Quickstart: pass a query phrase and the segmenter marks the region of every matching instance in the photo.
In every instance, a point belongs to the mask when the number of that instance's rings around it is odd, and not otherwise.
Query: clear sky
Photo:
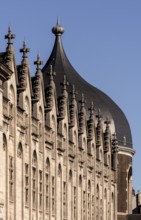
[[[110,0],[73,0],[69,1],[65,0],[26,0],[22,1],[16,0],[7,0],[1,1],[0,8],[0,52],[5,51],[6,43],[4,36],[7,32],[8,26],[11,25],[13,33],[17,35],[14,41],[14,45],[17,63],[20,64],[22,54],[19,54],[19,50],[22,46],[23,40],[26,39],[27,45],[31,50],[29,56],[31,75],[35,73],[35,67],[33,63],[39,51],[41,58],[45,63],[49,56],[54,42],[54,36],[51,32],[51,28],[56,24],[57,16],[59,17],[61,25],[65,27],[65,32],[62,37],[64,47],[70,61],[77,71],[89,82],[108,94],[121,108],[127,116],[131,128],[133,139],[133,145],[136,152],[133,162],[133,183],[136,190],[141,188],[141,0],[120,0],[116,1]]]

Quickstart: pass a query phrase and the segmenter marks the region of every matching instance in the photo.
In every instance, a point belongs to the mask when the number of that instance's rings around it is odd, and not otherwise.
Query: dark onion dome
[[[113,128],[113,133],[115,128],[119,145],[120,146],[122,146],[132,148],[132,139],[129,124],[124,114],[121,109],[117,106],[113,100],[104,93],[84,80],[76,71],[70,63],[66,55],[62,45],[61,36],[64,32],[64,28],[60,26],[59,22],[57,20],[57,24],[52,30],[56,37],[54,46],[51,54],[48,60],[42,70],[44,80],[45,88],[45,90],[47,86],[49,81],[49,74],[48,76],[49,69],[51,64],[53,68],[53,70],[56,74],[54,78],[55,83],[57,92],[58,97],[59,96],[61,92],[61,88],[60,83],[63,82],[64,75],[66,75],[69,85],[67,88],[70,93],[71,93],[73,84],[75,85],[76,90],[78,94],[76,99],[80,101],[83,92],[86,100],[86,104],[85,105],[88,113],[88,108],[93,100],[94,106],[97,110],[100,109],[104,120],[108,117],[111,121],[111,125]]]

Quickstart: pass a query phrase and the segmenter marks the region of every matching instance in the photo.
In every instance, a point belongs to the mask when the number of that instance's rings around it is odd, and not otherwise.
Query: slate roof
[[[112,99],[103,92],[90,84],[81,77],[73,67],[70,63],[66,55],[62,44],[61,35],[62,35],[64,31],[63,26],[62,28],[58,22],[56,26],[52,30],[56,37],[54,46],[51,54],[48,60],[42,70],[43,74],[44,81],[45,87],[46,89],[48,82],[48,74],[50,66],[51,64],[53,68],[53,69],[56,74],[56,76],[54,76],[54,80],[56,85],[57,95],[59,95],[61,91],[61,88],[60,83],[64,81],[62,80],[65,74],[69,83],[68,89],[69,93],[72,89],[72,85],[74,84],[77,92],[78,92],[77,99],[80,100],[81,95],[83,92],[86,100],[86,107],[87,111],[90,106],[91,101],[93,101],[94,105],[94,106],[97,110],[100,109],[103,117],[105,120],[107,117],[114,122],[116,130],[118,141],[120,146],[126,145],[124,146],[127,147],[132,148],[132,138],[129,124],[123,112],[122,111]],[[125,136],[126,138],[126,143],[125,145],[124,138]]]

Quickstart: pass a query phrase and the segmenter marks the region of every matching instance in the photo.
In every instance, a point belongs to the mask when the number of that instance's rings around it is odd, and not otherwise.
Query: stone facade
[[[58,100],[52,66],[50,66],[48,86],[44,90],[44,80],[40,67],[41,63],[39,55],[35,64],[37,68],[35,76],[31,78],[27,54],[29,51],[24,41],[23,47],[20,51],[22,54],[22,60],[20,65],[16,65],[14,50],[12,44],[12,39],[15,37],[9,28],[7,38],[8,44],[5,52],[0,54],[0,136],[1,143],[0,152],[1,157],[0,164],[0,219],[7,220],[24,220],[28,219],[37,220],[81,220],[115,220],[126,219],[126,215],[132,211],[131,203],[132,201],[132,157],[135,152],[131,149],[119,145],[116,135],[116,130],[111,127],[108,119],[102,118],[100,111],[95,110],[92,102],[89,111],[89,116],[85,104],[85,98],[83,94],[79,103],[77,102],[75,89],[74,86],[70,95],[67,90],[67,81],[66,76],[60,86],[62,92]]]

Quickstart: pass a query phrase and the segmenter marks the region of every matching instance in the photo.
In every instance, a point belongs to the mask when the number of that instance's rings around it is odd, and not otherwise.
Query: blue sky
[[[6,41],[3,36],[7,33],[8,26],[11,25],[13,32],[16,36],[14,43],[17,64],[20,64],[22,54],[19,54],[19,50],[22,46],[23,40],[26,39],[27,45],[30,49],[29,58],[30,63],[31,75],[36,71],[33,63],[39,51],[41,58],[45,63],[52,49],[54,41],[54,37],[51,32],[51,28],[56,24],[57,16],[59,17],[61,24],[65,27],[65,32],[62,37],[64,47],[68,57],[75,69],[89,82],[97,87],[106,93],[119,105],[126,115],[129,121],[133,138],[133,144],[136,151],[133,162],[133,183],[136,190],[141,188],[141,106],[141,18],[141,0],[117,0],[119,1],[108,0],[104,1],[92,0],[85,1],[75,0],[68,1],[64,0],[59,1],[55,0],[50,1],[46,0],[37,1],[29,0],[20,1],[18,0],[8,1],[6,0],[1,2],[0,19],[0,51],[4,51],[6,46]]]

